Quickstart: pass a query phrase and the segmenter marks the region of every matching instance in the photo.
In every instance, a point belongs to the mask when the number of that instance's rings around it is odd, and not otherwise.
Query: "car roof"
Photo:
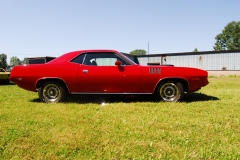
[[[113,52],[117,53],[119,51],[114,50],[104,49],[93,49],[89,50],[79,50],[66,53],[47,63],[55,63],[62,62],[60,63],[65,62],[66,62],[74,58],[80,54],[88,52],[94,52],[98,53],[107,52]]]

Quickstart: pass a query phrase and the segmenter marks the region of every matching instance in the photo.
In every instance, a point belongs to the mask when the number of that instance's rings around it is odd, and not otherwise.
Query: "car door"
[[[83,63],[79,68],[78,78],[80,90],[80,92],[87,93],[139,93],[141,85],[142,77],[141,71],[138,65],[134,65],[130,64],[120,57],[115,53],[86,53],[84,58]],[[116,60],[121,61],[122,65],[120,66],[115,65]]]

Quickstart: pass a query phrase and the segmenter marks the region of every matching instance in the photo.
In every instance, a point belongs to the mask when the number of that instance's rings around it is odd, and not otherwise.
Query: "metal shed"
[[[227,51],[215,51],[195,52],[174,53],[155,54],[136,56],[138,60],[141,65],[147,65],[147,63],[171,64],[175,66],[191,67],[198,68],[210,71],[240,71],[240,50],[229,50]]]

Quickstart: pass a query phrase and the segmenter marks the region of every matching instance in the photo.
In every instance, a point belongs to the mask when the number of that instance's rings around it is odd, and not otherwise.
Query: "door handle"
[[[88,73],[88,70],[82,70],[82,73]]]

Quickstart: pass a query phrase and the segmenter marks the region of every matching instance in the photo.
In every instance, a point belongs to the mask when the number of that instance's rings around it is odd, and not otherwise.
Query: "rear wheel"
[[[42,85],[38,90],[39,99],[43,102],[50,103],[55,103],[63,101],[66,96],[66,90],[64,85],[58,82],[52,81],[51,82],[47,82]]]
[[[158,100],[170,102],[177,102],[182,100],[184,92],[183,85],[179,82],[163,82],[158,88],[156,94],[156,95],[158,99]]]

